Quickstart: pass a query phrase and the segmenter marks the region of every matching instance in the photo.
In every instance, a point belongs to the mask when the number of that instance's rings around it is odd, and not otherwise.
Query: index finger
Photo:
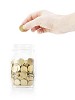
[[[40,16],[40,11],[33,13],[28,16],[23,22],[22,25],[23,25],[32,20],[33,20],[39,16]]]

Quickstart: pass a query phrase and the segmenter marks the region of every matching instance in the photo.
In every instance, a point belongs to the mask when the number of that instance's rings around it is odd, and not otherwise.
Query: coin
[[[20,58],[18,61],[19,66],[23,65],[24,63],[24,59]]]
[[[16,72],[20,70],[20,66],[18,65],[14,65],[11,70],[13,71],[11,72]]]
[[[23,66],[21,68],[21,72],[27,72],[27,67]]]
[[[23,79],[22,81],[21,79],[21,84],[22,86],[26,86],[27,84],[27,80]]]
[[[32,65],[33,63],[33,59],[32,58],[28,58],[28,64]]]
[[[17,71],[17,67],[14,66],[11,68],[12,72],[16,72]]]
[[[29,65],[31,66],[28,66],[28,70],[31,74],[33,71],[33,65]]]
[[[21,32],[22,32],[26,31],[23,29],[23,25],[19,25],[21,26],[19,28]]]
[[[26,80],[27,76],[27,73],[23,72],[21,72],[20,75],[21,78],[25,78]]]
[[[20,73],[18,71],[14,76],[15,79],[19,79],[20,75]]]
[[[33,77],[29,76],[27,76],[27,80],[30,81],[34,80],[33,79]]]
[[[18,72],[17,74],[16,72],[14,79],[19,79],[19,80],[23,79],[21,75],[20,76],[20,72]]]
[[[18,86],[19,84],[20,86],[20,80],[16,79],[14,84]]]
[[[28,84],[26,85],[30,86],[33,85],[33,81],[28,81]]]
[[[26,32],[27,30],[23,28],[23,24],[22,26],[21,24],[19,28],[21,32]]]

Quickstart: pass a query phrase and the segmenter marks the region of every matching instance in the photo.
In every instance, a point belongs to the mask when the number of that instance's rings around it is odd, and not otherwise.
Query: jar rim
[[[28,50],[28,49],[32,50],[33,46],[32,44],[15,44],[14,47],[13,51],[14,50]]]

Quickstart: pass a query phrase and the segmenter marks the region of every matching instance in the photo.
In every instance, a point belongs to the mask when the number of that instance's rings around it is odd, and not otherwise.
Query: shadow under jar
[[[18,45],[20,44],[16,44],[15,46],[14,44],[14,50],[13,51],[14,55],[12,60],[11,63],[11,77],[13,85],[18,86],[33,86],[34,78],[34,63],[33,54],[32,45],[28,45],[22,44]]]

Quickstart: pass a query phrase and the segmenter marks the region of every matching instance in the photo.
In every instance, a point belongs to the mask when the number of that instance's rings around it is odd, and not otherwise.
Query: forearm
[[[61,31],[64,32],[68,32],[75,31],[75,13],[67,15],[66,15],[62,17],[61,24]]]

